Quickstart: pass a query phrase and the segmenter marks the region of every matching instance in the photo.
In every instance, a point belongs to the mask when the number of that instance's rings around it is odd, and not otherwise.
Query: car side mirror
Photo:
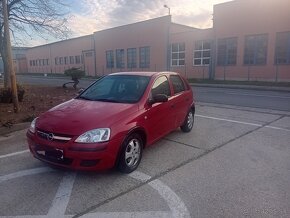
[[[149,104],[151,104],[151,105],[155,103],[163,102],[167,102],[168,101],[168,97],[166,95],[162,94],[158,94],[154,96],[150,99],[149,100]]]

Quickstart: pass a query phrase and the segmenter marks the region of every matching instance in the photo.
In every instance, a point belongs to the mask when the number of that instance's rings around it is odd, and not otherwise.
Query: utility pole
[[[11,47],[9,24],[8,19],[7,0],[2,0],[3,15],[4,29],[4,36],[5,40],[4,41],[4,49],[7,56],[7,67],[6,67],[8,75],[10,75],[11,85],[12,96],[12,100],[14,108],[14,112],[17,113],[19,112],[19,107],[17,91],[16,78],[14,69],[13,64],[12,54]]]

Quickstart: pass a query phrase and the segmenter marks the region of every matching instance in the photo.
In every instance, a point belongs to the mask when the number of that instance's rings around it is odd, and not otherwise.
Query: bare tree
[[[41,37],[45,39],[49,36],[60,39],[67,38],[70,32],[66,25],[67,21],[69,17],[68,5],[64,4],[62,0],[8,0],[8,14],[11,32],[15,42],[23,42],[28,39],[33,39],[36,35]],[[5,41],[3,24],[2,7],[0,7],[0,53],[2,57],[4,65],[4,87],[10,86],[9,77],[6,72],[7,60],[5,53],[5,49],[4,44]]]

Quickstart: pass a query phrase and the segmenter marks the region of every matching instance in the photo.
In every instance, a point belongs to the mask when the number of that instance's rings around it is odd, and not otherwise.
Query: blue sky
[[[64,0],[68,3],[71,17],[68,21],[68,26],[72,32],[70,38],[85,35],[87,35],[99,30],[110,28],[131,23],[167,15],[168,13],[168,9],[164,8],[164,4],[168,5],[171,9],[172,21],[178,23],[199,28],[207,28],[212,27],[212,21],[213,5],[216,4],[231,1],[229,0]],[[32,46],[54,41],[57,40],[50,38],[46,40],[38,38],[29,41],[27,45]]]

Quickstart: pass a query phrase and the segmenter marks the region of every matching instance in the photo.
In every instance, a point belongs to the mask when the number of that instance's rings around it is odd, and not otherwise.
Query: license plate
[[[64,158],[63,154],[63,150],[61,149],[54,149],[50,150],[36,150],[36,152],[37,154],[52,158],[62,160]]]

